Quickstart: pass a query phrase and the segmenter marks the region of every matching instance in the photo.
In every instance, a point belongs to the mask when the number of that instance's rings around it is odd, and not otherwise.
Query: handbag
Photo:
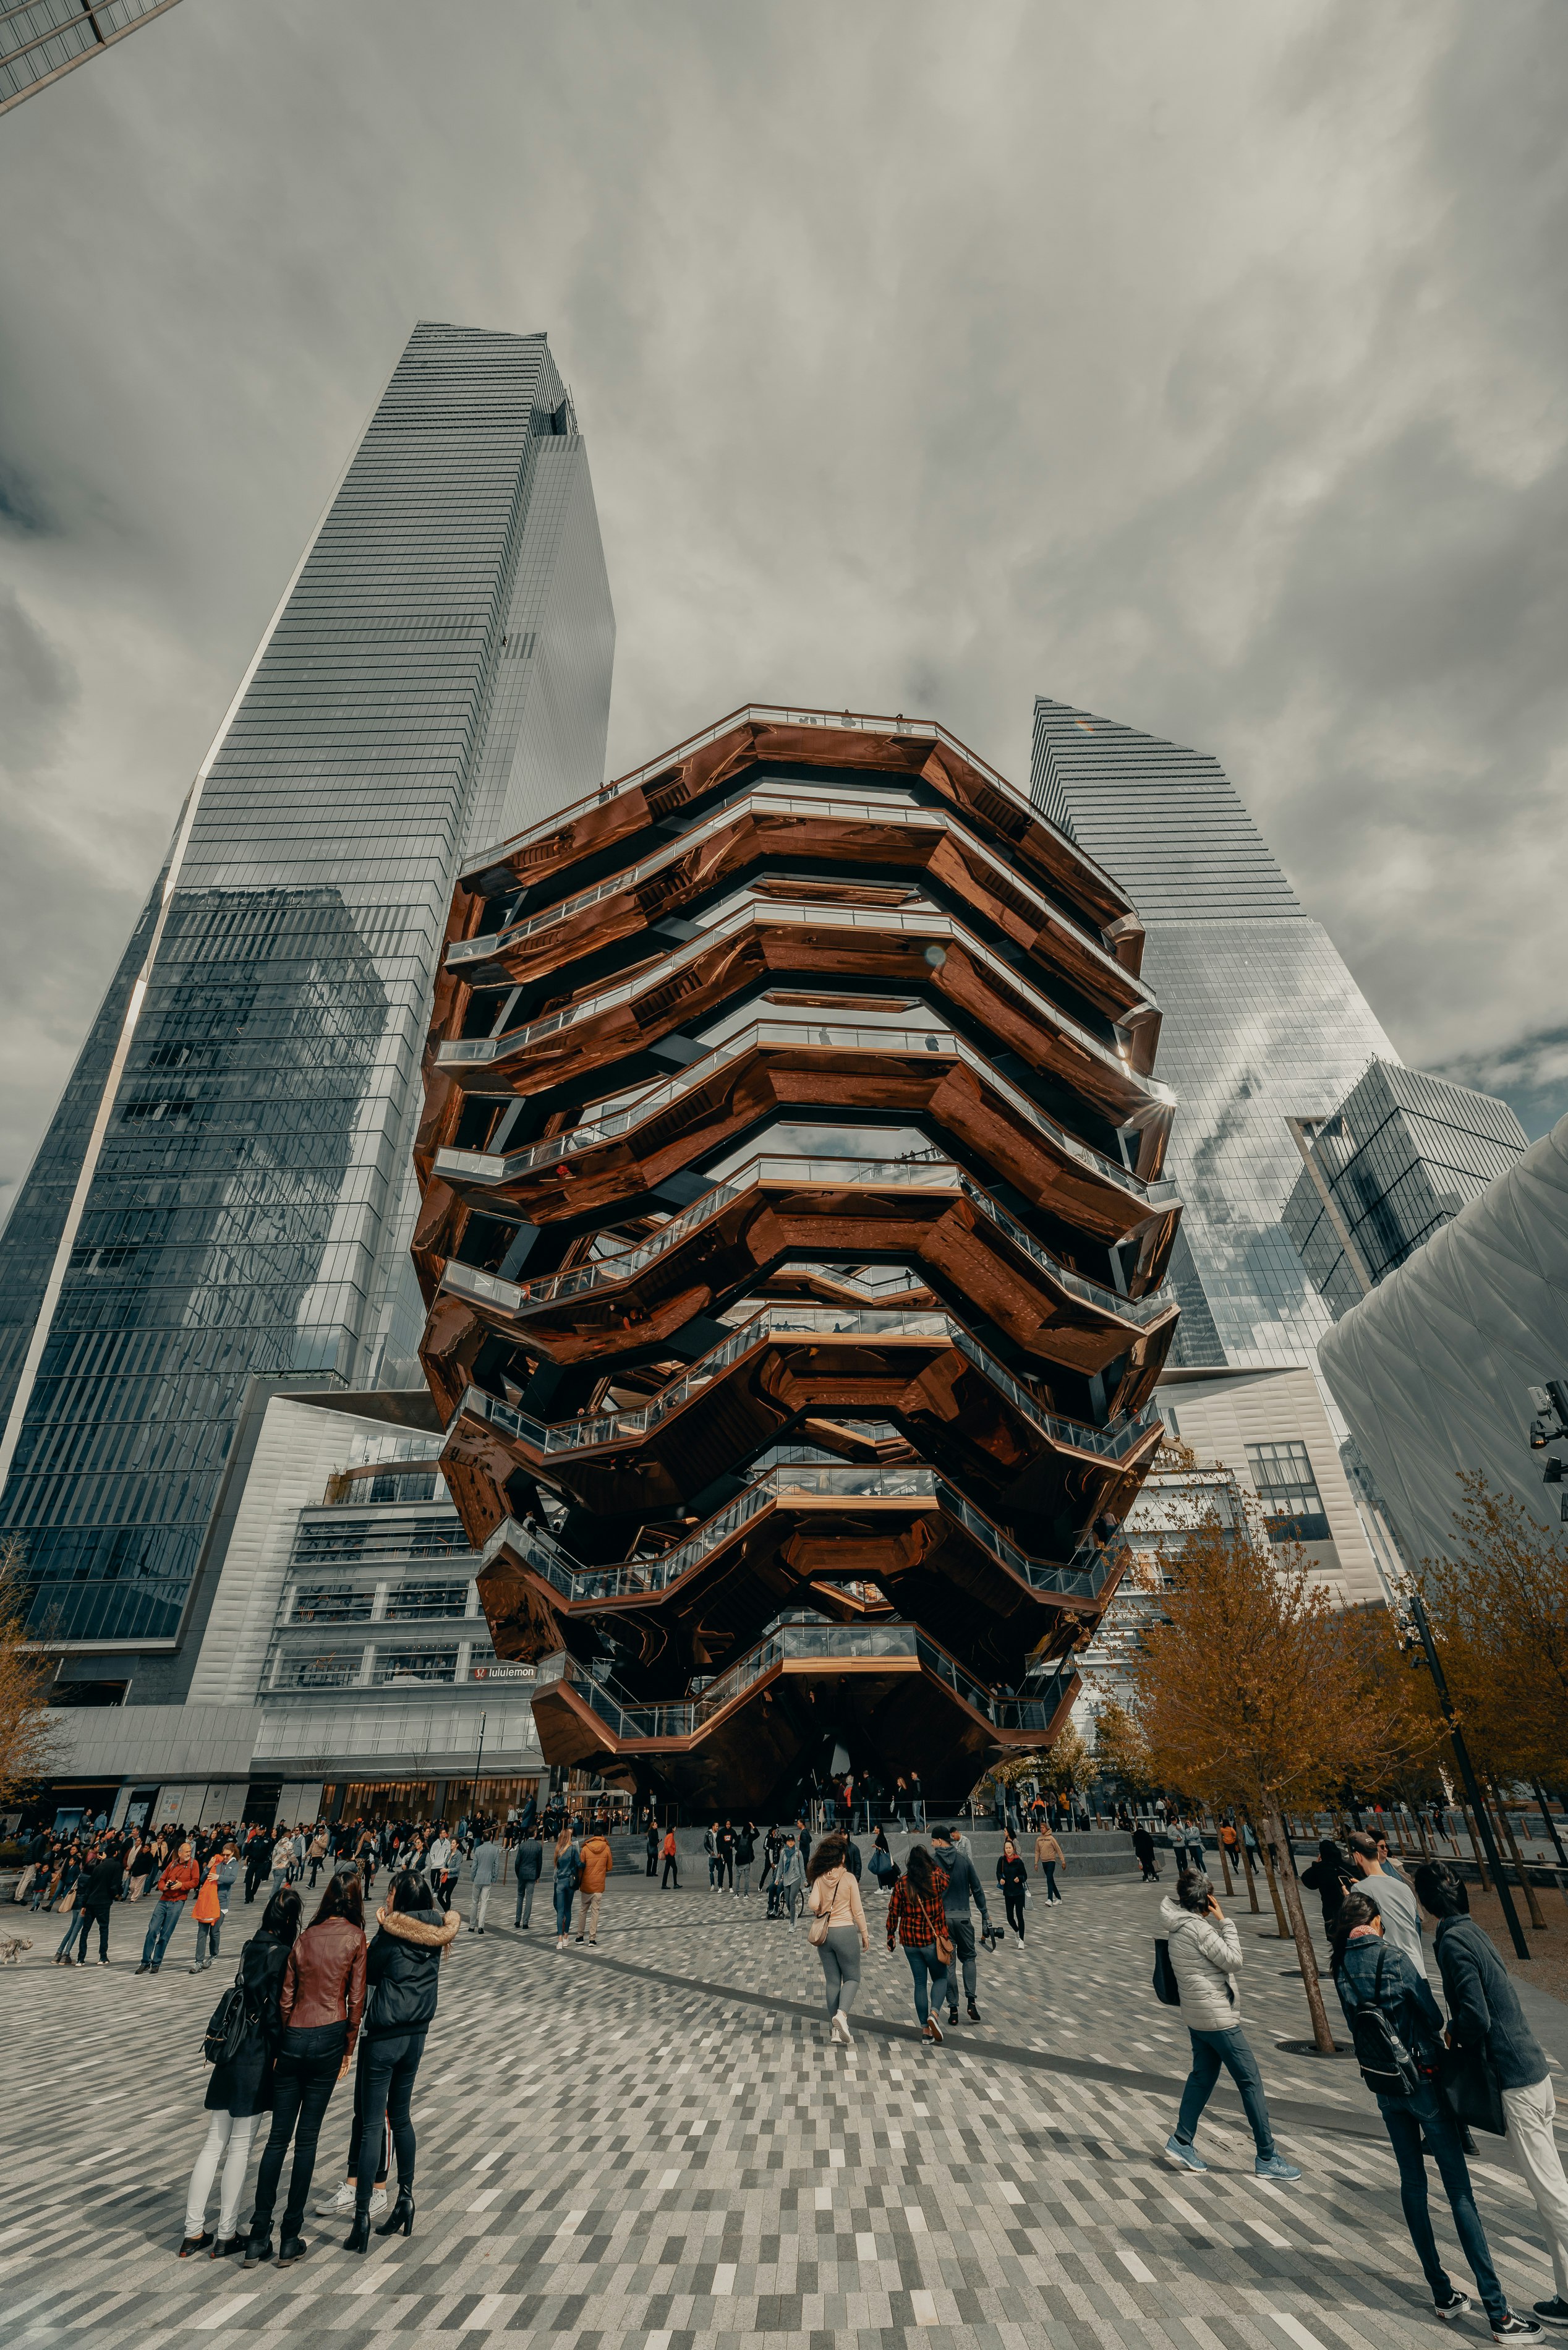
[[[808,1939],[813,1946],[820,1948],[825,1944],[829,1929],[831,1915],[837,1890],[836,1884],[833,1894],[820,1914],[814,1917],[808,1929]],[[840,1879],[844,1871],[841,1867],[836,1873]]]
[[[1152,1981],[1157,2001],[1168,2006],[1180,2006],[1180,1996],[1179,1981],[1170,1958],[1168,1939],[1157,1938],[1154,1944],[1155,1956]]]
[[[1451,2047],[1440,2052],[1439,2076],[1444,2097],[1459,2124],[1497,2136],[1506,2136],[1507,2121],[1501,2086],[1482,2047]]]

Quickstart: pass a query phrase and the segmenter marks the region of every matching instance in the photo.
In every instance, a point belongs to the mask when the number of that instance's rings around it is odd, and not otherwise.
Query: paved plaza
[[[338,2250],[344,2226],[306,2220],[309,2257],[288,2272],[176,2259],[187,2177],[204,2132],[201,2033],[255,1910],[234,1913],[224,1965],[192,1980],[188,1922],[160,1977],[134,1977],[145,1912],[115,1910],[109,1969],[56,1970],[47,1962],[59,1927],[7,1907],[2,1922],[34,1933],[33,1952],[0,1977],[7,2068],[0,2225],[0,2342],[14,2346],[254,2343],[383,2345],[453,2334],[474,2345],[538,2334],[566,2350],[705,2350],[763,2335],[780,2350],[894,2350],[894,2345],[1173,2345],[1175,2350],[1374,2350],[1435,2338],[1430,2305],[1400,2220],[1391,2154],[1353,2066],[1280,2051],[1308,2029],[1293,1955],[1240,1900],[1245,2019],[1269,2088],[1280,2143],[1305,2174],[1293,2189],[1256,2182],[1239,2104],[1218,2095],[1199,2140],[1210,2174],[1178,2172],[1160,2157],[1185,2065],[1186,2033],[1149,1991],[1156,1888],[1068,1877],[1062,1908],[1030,1901],[1028,1947],[981,1958],[981,2026],[961,2023],[939,2052],[915,2043],[907,1963],[883,1955],[880,1894],[867,1892],[873,1939],[851,2051],[830,2048],[822,2021],[819,1963],[802,1926],[768,1923],[763,1902],[617,1875],[607,1895],[600,1948],[557,1954],[546,1901],[518,1935],[507,1887],[486,1937],[461,1936],[448,1967],[414,2101],[420,2140],[416,2231],[354,2258]],[[1486,2141],[1476,2185],[1500,2274],[1517,2304],[1552,2290],[1533,2205]],[[317,2187],[341,2177],[351,2108],[345,2085],[324,2126]],[[1438,2242],[1459,2283],[1469,2285],[1433,2178]],[[1460,2339],[1488,2339],[1479,2310],[1457,2328]]]

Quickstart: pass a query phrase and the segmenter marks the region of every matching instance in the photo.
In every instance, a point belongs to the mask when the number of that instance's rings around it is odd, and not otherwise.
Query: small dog
[[[33,1947],[31,1939],[12,1934],[0,1928],[0,1964],[16,1965],[19,1963],[20,1954]]]

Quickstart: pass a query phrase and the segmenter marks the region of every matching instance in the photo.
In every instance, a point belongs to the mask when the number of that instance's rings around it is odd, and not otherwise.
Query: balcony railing
[[[682,1243],[690,1235],[749,1191],[771,1184],[880,1185],[956,1191],[1053,1283],[1095,1308],[1140,1328],[1168,1315],[1176,1300],[1168,1284],[1133,1299],[1079,1273],[1053,1253],[953,1162],[945,1159],[875,1160],[759,1154],[678,1213],[648,1239],[618,1253],[529,1282],[512,1283],[480,1269],[450,1260],[442,1272],[441,1287],[515,1315],[622,1285]]]

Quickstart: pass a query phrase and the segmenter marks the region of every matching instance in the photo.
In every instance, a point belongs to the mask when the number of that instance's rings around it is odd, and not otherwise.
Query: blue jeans
[[[518,1928],[524,1928],[530,1925],[536,1879],[518,1879],[516,1883],[516,1908],[514,1925]]]
[[[211,1924],[198,1920],[196,1952],[196,1963],[200,1966],[209,1956],[214,1960],[219,1956],[221,1930],[223,1919],[221,1915],[219,1920]]]
[[[557,1936],[564,1937],[570,1932],[572,1912],[576,1888],[569,1886],[556,1885],[554,1895]]]
[[[915,2005],[919,2022],[923,2028],[929,2019],[931,2006],[940,2007],[947,1994],[947,1969],[937,1954],[935,1945],[915,1946],[905,1944],[904,1949],[913,1979]]]
[[[1402,2100],[1377,2099],[1398,2167],[1402,2209],[1411,2240],[1434,2299],[1442,2299],[1453,2289],[1438,2256],[1429,2216],[1422,2136],[1437,2163],[1459,2238],[1489,2317],[1496,2319],[1507,2309],[1507,2299],[1491,2266],[1486,2237],[1475,2204],[1464,2151],[1454,2117],[1436,2085],[1427,2081],[1415,2096]]]
[[[1258,2158],[1268,2160],[1275,2151],[1260,2074],[1245,2034],[1239,2026],[1225,2032],[1201,2032],[1189,2028],[1193,2063],[1183,2093],[1175,2136],[1184,2144],[1190,2145],[1222,2065],[1231,2074],[1240,2093],[1253,2132]]]
[[[184,1912],[184,1902],[172,1902],[161,1899],[154,1905],[144,1942],[142,1962],[152,1967],[160,1967],[168,1944]]]

